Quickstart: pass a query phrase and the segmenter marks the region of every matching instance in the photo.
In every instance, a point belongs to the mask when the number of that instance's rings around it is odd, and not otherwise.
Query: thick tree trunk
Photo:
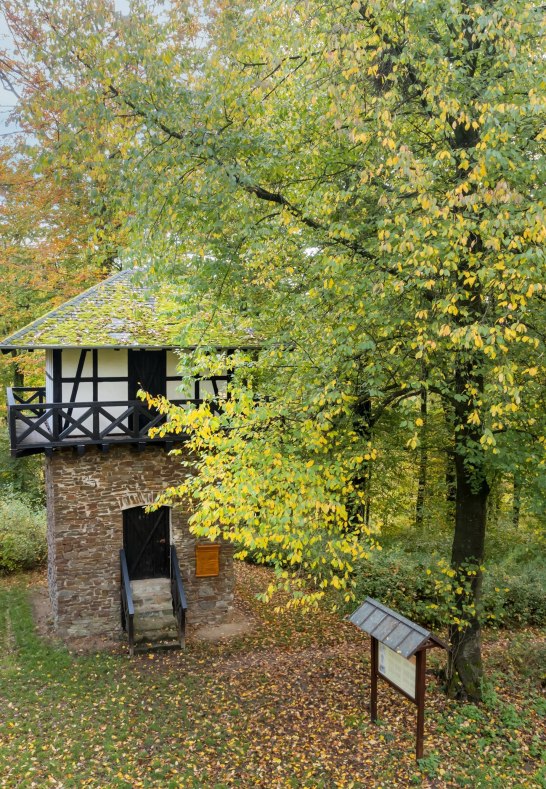
[[[426,494],[428,458],[427,447],[427,390],[422,387],[421,391],[420,414],[422,422],[419,460],[418,481],[416,503],[415,525],[418,529],[422,529],[424,524],[425,494]]]
[[[481,655],[481,632],[479,620],[479,607],[481,595],[482,575],[480,568],[483,562],[489,487],[484,475],[475,467],[469,468],[461,454],[457,454],[455,459],[457,484],[455,526],[451,563],[464,589],[470,583],[470,595],[460,597],[461,608],[460,617],[463,623],[461,630],[456,624],[450,628],[451,653],[449,658],[447,675],[449,696],[481,701],[483,670]],[[472,605],[475,610],[471,613],[462,609],[463,603]],[[466,572],[470,569],[476,573],[469,576]]]
[[[454,445],[446,447],[445,464],[445,476],[446,506],[447,515],[449,519],[454,518],[456,494],[456,483],[455,452]],[[444,402],[443,409],[446,428],[449,436],[454,436],[454,409],[450,403]]]

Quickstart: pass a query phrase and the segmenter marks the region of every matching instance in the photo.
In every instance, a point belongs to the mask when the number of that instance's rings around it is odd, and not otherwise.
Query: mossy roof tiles
[[[192,337],[192,323],[181,319],[180,293],[166,286],[153,291],[146,285],[142,269],[128,269],[113,275],[0,341],[0,350],[83,347],[92,348],[108,347],[115,348],[132,347],[145,348],[194,347],[202,340],[196,331]],[[217,314],[217,323],[221,323],[211,335],[208,343],[221,347],[256,346],[252,333],[243,329],[236,330],[226,315],[222,321]]]

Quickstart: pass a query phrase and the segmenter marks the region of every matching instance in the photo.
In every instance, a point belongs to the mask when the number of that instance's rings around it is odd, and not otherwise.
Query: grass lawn
[[[251,633],[222,644],[190,643],[185,651],[127,657],[121,647],[116,652],[79,656],[40,640],[34,632],[24,579],[0,582],[0,787],[314,787],[546,787],[546,776],[540,763],[546,705],[538,684],[537,632],[488,634],[485,650],[488,668],[487,701],[479,707],[447,701],[431,668],[445,661],[445,655],[431,655],[427,683],[425,758],[418,766],[413,759],[415,708],[381,682],[378,727],[368,722],[369,679],[368,639],[333,615],[321,611],[276,613],[253,598],[265,580],[266,570],[241,565],[237,567],[239,598],[257,623]]]

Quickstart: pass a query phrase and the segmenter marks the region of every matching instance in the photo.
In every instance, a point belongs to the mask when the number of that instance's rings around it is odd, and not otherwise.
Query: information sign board
[[[416,733],[416,756],[418,760],[423,757],[426,676],[426,653],[428,649],[435,647],[447,648],[447,644],[424,628],[372,598],[368,597],[348,619],[360,630],[369,634],[371,639],[370,716],[372,721],[377,722],[377,694],[378,678],[381,678],[415,704],[417,708]]]
[[[219,576],[219,556],[220,546],[217,544],[200,544],[195,547],[196,559],[196,578]]]
[[[412,699],[416,698],[416,669],[415,658],[405,658],[384,644],[379,642],[378,647],[378,672]]]

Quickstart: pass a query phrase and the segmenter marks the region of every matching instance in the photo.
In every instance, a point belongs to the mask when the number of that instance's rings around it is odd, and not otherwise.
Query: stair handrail
[[[134,653],[134,606],[126,555],[124,549],[120,549],[120,585],[121,607],[121,621],[123,629],[128,633],[129,653],[132,657]]]
[[[171,586],[171,593],[173,613],[177,621],[178,633],[181,648],[185,646],[185,632],[186,620],[187,602],[181,576],[177,554],[175,545],[171,543],[170,548],[170,558],[171,570],[170,574]]]

